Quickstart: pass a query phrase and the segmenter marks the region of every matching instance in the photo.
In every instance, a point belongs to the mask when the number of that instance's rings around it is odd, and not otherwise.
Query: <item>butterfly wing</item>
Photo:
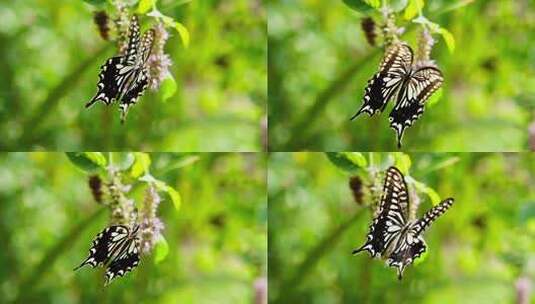
[[[99,81],[97,85],[98,90],[95,96],[87,103],[85,107],[89,107],[99,100],[103,101],[107,106],[115,100],[120,98],[125,92],[125,88],[129,88],[131,81],[131,75],[134,70],[137,62],[139,45],[139,24],[137,16],[135,14],[131,19],[129,30],[129,41],[127,51],[125,56],[119,56],[108,59],[105,64],[101,67],[101,71],[99,75]]]
[[[452,206],[454,202],[454,198],[448,198],[432,208],[423,215],[423,217],[418,220],[415,224],[412,229],[414,235],[419,235],[429,227],[434,221],[448,210]]]
[[[119,92],[119,85],[116,79],[116,74],[117,76],[124,60],[124,57],[118,56],[120,57],[113,57],[107,60],[105,64],[101,66],[101,71],[99,75],[99,81],[97,85],[98,90],[96,94],[85,106],[87,108],[94,104],[96,102],[100,100],[107,105],[111,104],[115,98],[116,99]]]
[[[369,81],[364,94],[362,107],[351,119],[355,118],[363,112],[367,113],[371,116],[376,113],[383,111],[387,103],[394,95],[400,86],[405,75],[409,72],[413,59],[413,51],[406,43],[397,43],[389,48],[380,66],[379,72],[372,77]]]
[[[121,121],[125,120],[128,110],[129,106],[134,105],[139,97],[143,94],[148,85],[149,76],[147,69],[143,68],[143,69],[139,70],[138,75],[136,79],[133,83],[132,88],[122,97],[120,106],[121,114]]]
[[[386,172],[385,181],[378,214],[371,224],[366,243],[361,247],[353,251],[353,255],[364,250],[368,251],[372,257],[380,256],[390,244],[394,240],[399,236],[408,219],[408,207],[409,201],[406,183],[402,174],[396,167],[390,167]]]
[[[96,236],[92,243],[92,246],[89,251],[89,256],[77,267],[73,270],[77,270],[85,265],[89,265],[94,268],[100,265],[108,264],[110,258],[113,254],[117,245],[125,241],[129,235],[129,231],[127,227],[120,225],[116,226],[111,226],[105,229]]]
[[[148,59],[150,55],[152,49],[154,37],[154,30],[151,29],[144,34],[142,38],[141,46],[138,51],[138,57],[140,61],[137,63],[137,67],[135,71],[136,75],[131,83],[129,88],[126,92],[121,98],[121,102],[120,106],[121,112],[121,121],[125,121],[124,120],[128,111],[129,106],[134,105],[137,101],[139,97],[143,94],[148,85],[149,78],[149,74],[148,70],[145,66]]]
[[[392,252],[386,262],[388,266],[395,267],[397,268],[398,275],[398,279],[401,280],[403,272],[406,266],[410,265],[415,259],[419,257],[425,252],[427,247],[422,237],[413,238],[408,235],[404,238],[400,239],[401,244]]]
[[[413,124],[422,114],[424,110],[424,102],[443,84],[443,77],[440,70],[431,66],[426,66],[416,70],[408,80],[404,82],[399,91],[396,104],[389,116],[390,126],[397,132],[398,147],[401,147],[402,137],[405,129]]]
[[[140,30],[139,21],[137,15],[133,15],[130,20],[129,35],[129,40],[125,58],[128,65],[135,65],[137,61],[139,44]]]
[[[416,258],[420,257],[422,253],[426,251],[426,245],[422,237],[422,232],[433,222],[450,208],[454,201],[452,198],[448,198],[424,214],[424,216],[413,224],[407,233],[401,238],[398,241],[395,248],[386,261],[389,266],[393,267],[397,267],[398,273],[398,278],[401,279],[403,271],[407,265],[411,264]]]
[[[128,272],[129,272],[138,265],[140,260],[139,255],[139,239],[134,236],[120,249],[122,250],[112,262],[108,266],[106,270],[106,280],[105,285],[107,285],[115,278],[124,276]]]

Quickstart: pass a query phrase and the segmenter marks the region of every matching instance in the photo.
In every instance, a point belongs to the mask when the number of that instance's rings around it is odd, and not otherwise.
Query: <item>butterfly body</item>
[[[400,148],[403,135],[405,129],[413,124],[423,113],[425,101],[442,85],[443,79],[441,71],[430,62],[419,62],[413,65],[413,51],[406,43],[398,42],[389,48],[380,66],[379,72],[374,75],[370,80],[367,85],[363,99],[363,104],[359,110],[351,119],[352,120],[362,113],[366,113],[371,116],[384,110],[387,104],[391,100],[396,99],[396,103],[389,116],[390,126],[396,131],[398,144]]]
[[[135,226],[132,230],[127,226],[121,225],[109,226],[96,236],[89,251],[89,255],[74,271],[88,264],[93,268],[100,266],[106,267],[106,285],[110,283],[116,276],[121,276],[130,271],[139,264],[139,246],[140,241],[138,235],[139,226]]]
[[[122,113],[121,120],[124,121],[129,107],[137,102],[137,99],[141,96],[148,85],[148,81],[149,73],[146,64],[151,52],[154,36],[154,30],[148,30],[140,40],[140,32],[138,18],[134,15],[131,20],[131,24],[129,30],[129,41],[127,50],[125,55],[113,57],[107,60],[105,64],[101,66],[101,71],[99,75],[99,81],[97,85],[98,90],[94,97],[86,104],[86,108],[91,106],[99,100],[108,105],[117,100],[120,104],[120,108]]]
[[[368,251],[371,257],[375,257],[384,258],[388,266],[396,267],[398,271],[398,278],[401,279],[405,267],[409,265],[424,252],[426,251],[427,247],[422,235],[426,228],[449,208],[453,203],[453,198],[448,198],[424,214],[423,218],[415,219],[411,219],[409,215],[410,207],[410,203],[406,184],[402,173],[394,167],[390,167],[387,171],[380,204],[378,212],[373,221],[370,227],[366,243],[353,251],[353,255],[362,251]]]

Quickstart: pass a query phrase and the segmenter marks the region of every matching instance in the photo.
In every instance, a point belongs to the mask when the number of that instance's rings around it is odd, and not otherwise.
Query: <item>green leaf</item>
[[[169,196],[174,206],[177,211],[180,209],[181,201],[181,197],[179,192],[172,187],[166,184],[165,182],[154,179],[151,175],[146,175],[141,179],[146,181],[153,182],[158,190],[161,191],[166,192]],[[147,177],[151,177],[149,178],[147,180]]]
[[[176,169],[180,168],[193,164],[199,160],[200,160],[200,156],[196,154],[186,154],[177,158],[171,165],[172,169]]]
[[[156,0],[140,0],[138,4],[137,11],[137,13],[142,14],[146,13],[154,7],[156,3]]]
[[[92,5],[96,6],[100,6],[105,4],[106,2],[106,0],[82,0],[85,2]]]
[[[400,152],[395,152],[393,153],[394,159],[394,163],[397,168],[405,175],[408,175],[409,170],[411,166],[411,161],[410,156],[404,153]]]
[[[373,11],[373,7],[366,3],[365,1],[361,0],[343,0],[344,4],[345,4],[352,9],[362,14],[367,14]]]
[[[177,89],[177,85],[175,80],[171,74],[168,74],[166,78],[162,81],[160,88],[159,95],[161,96],[161,100],[164,102],[166,101],[176,93]]]
[[[169,246],[165,238],[161,235],[160,236],[155,244],[154,251],[154,264],[158,264],[164,260],[167,256],[169,252]]]
[[[190,40],[190,36],[189,32],[185,26],[182,23],[178,22],[174,22],[174,28],[176,29],[180,36],[184,46],[187,48],[189,46]]]
[[[453,53],[455,49],[455,40],[453,35],[448,30],[444,28],[440,28],[439,32],[444,40],[450,53]]]
[[[409,0],[392,0],[389,2],[389,6],[394,12],[398,12],[402,10],[407,7],[408,1]]]
[[[425,106],[430,107],[431,107],[437,103],[441,98],[443,94],[443,88],[439,88],[438,90],[434,92],[426,103],[427,105]]]
[[[114,159],[113,163],[118,169],[123,170],[127,170],[134,164],[135,158],[133,153],[129,152],[125,153],[112,153],[113,161]]]
[[[178,210],[180,209],[181,201],[181,197],[178,191],[176,191],[173,187],[169,186],[167,186],[167,192],[171,199],[174,205],[176,210]]]
[[[404,17],[406,20],[410,20],[420,13],[424,6],[424,0],[409,0],[409,2],[404,12]]]
[[[151,162],[150,156],[146,153],[140,152],[134,152],[134,157],[135,159],[133,164],[131,168],[130,175],[135,178],[139,177],[145,173],[149,172],[149,169]]]
[[[430,199],[432,204],[435,205],[439,204],[441,201],[440,197],[436,191],[427,185],[417,181],[413,180],[413,182],[415,186],[418,191],[426,194]]]
[[[359,170],[367,165],[367,162],[365,158],[361,153],[357,152],[327,152],[326,154],[329,160],[337,167],[344,171],[352,174]]]
[[[77,167],[82,170],[86,172],[93,173],[101,169],[105,168],[107,163],[106,159],[102,153],[98,152],[67,152],[66,154],[70,161]]]
[[[374,8],[379,8],[381,5],[381,0],[362,0],[369,5]]]

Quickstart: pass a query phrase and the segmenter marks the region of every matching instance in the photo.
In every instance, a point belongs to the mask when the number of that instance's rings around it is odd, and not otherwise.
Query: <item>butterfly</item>
[[[381,257],[386,259],[386,264],[391,267],[397,267],[398,279],[401,280],[404,269],[409,265],[424,252],[426,251],[427,246],[423,238],[422,234],[432,223],[452,206],[454,199],[450,198],[443,201],[428,211],[420,219],[411,219],[409,215],[410,207],[409,197],[406,183],[404,177],[400,171],[394,167],[390,167],[386,172],[386,176],[384,184],[378,212],[370,226],[366,243],[359,248],[353,250],[353,255],[365,250],[369,252],[372,258]]]
[[[432,63],[420,63],[413,64],[413,52],[409,45],[403,42],[396,42],[387,51],[381,63],[379,70],[368,82],[363,99],[363,104],[359,110],[351,119],[352,120],[364,112],[372,116],[373,114],[382,112],[390,100],[396,98],[396,103],[389,116],[390,126],[396,131],[398,148],[401,148],[402,137],[405,129],[413,124],[422,114],[424,110],[424,102],[443,84],[443,77],[441,71]]]
[[[89,255],[74,271],[86,265],[90,265],[93,269],[98,266],[102,266],[106,268],[106,278],[105,285],[107,285],[116,277],[120,277],[131,270],[139,264],[140,259],[139,255],[140,241],[137,234],[139,227],[137,224],[131,231],[128,226],[120,225],[115,225],[106,228],[96,236],[89,251]]]
[[[107,60],[105,64],[101,66],[97,87],[98,91],[95,95],[85,106],[87,108],[91,106],[99,100],[108,105],[115,101],[120,101],[119,105],[121,112],[121,123],[126,117],[129,106],[134,105],[147,87],[149,80],[149,72],[146,64],[151,52],[154,38],[154,30],[152,29],[147,31],[140,40],[140,30],[138,18],[135,14],[130,21],[128,46],[125,55],[113,57]]]

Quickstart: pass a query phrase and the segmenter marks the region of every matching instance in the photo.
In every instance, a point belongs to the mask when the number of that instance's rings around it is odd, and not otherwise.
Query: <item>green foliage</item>
[[[369,195],[364,196],[364,202],[356,202],[348,185],[348,175],[344,174],[321,153],[272,153],[270,157],[268,182],[269,210],[269,291],[270,303],[482,303],[489,302],[512,303],[516,301],[516,285],[520,278],[533,278],[535,271],[532,266],[535,259],[535,214],[533,207],[535,191],[532,185],[535,180],[535,154],[465,153],[410,153],[400,158],[410,159],[410,182],[413,186],[422,184],[444,197],[452,196],[456,202],[447,213],[436,221],[424,235],[428,248],[426,255],[407,268],[402,281],[398,281],[394,268],[385,267],[383,261],[371,259],[367,254],[351,255],[352,249],[364,243],[373,212],[367,206],[373,203]],[[396,156],[391,153],[363,153],[369,163],[383,170],[395,162]],[[431,199],[420,190],[419,216],[432,207]],[[366,174],[363,169],[359,176]]]
[[[355,173],[359,169],[366,167],[367,163],[366,159],[361,153],[355,152],[327,152],[326,154],[330,161],[336,166],[345,171],[349,173]]]
[[[260,123],[265,120],[267,99],[266,76],[266,12],[262,5],[250,5],[250,0],[239,0],[223,5],[217,1],[129,1],[128,13],[135,13],[140,5],[145,12],[139,16],[142,28],[146,30],[161,20],[165,23],[170,36],[164,50],[172,59],[171,75],[157,91],[148,90],[131,109],[124,125],[120,124],[117,104],[106,106],[100,103],[86,110],[83,105],[95,94],[100,67],[107,59],[117,53],[113,32],[110,41],[103,41],[93,20],[94,10],[105,10],[113,19],[115,11],[109,1],[93,7],[84,1],[8,1],[2,4],[0,19],[4,20],[0,32],[0,105],[0,130],[4,135],[0,140],[0,149],[16,151],[38,150],[61,151],[121,151],[126,149],[136,151],[261,151],[265,137]]]
[[[535,98],[535,73],[532,51],[535,47],[532,20],[535,4],[511,1],[455,1],[435,0],[424,2],[425,26],[436,31],[433,37],[436,41],[431,56],[444,74],[442,97],[437,92],[431,97],[421,118],[405,132],[403,151],[528,151],[528,126],[534,120]],[[344,4],[334,5],[328,1],[269,1],[269,80],[269,141],[271,151],[396,151],[395,133],[389,126],[388,115],[393,106],[391,102],[382,114],[371,117],[362,115],[353,121],[348,120],[361,106],[366,83],[378,69],[383,51],[380,44],[374,47],[368,46],[360,25],[362,15],[358,15]],[[406,28],[401,38],[416,47],[424,18],[417,17],[410,21],[404,21],[401,10],[396,16],[396,23]],[[376,31],[380,29],[381,17],[377,10],[368,13],[377,23]]]
[[[106,160],[102,153],[98,152],[67,152],[66,154],[70,161],[77,167],[83,171],[90,172],[95,172],[102,169],[106,166]]]
[[[409,0],[408,3],[407,7],[405,8],[404,13],[403,15],[406,20],[410,20],[414,18],[416,15],[421,14],[421,12],[424,6],[424,0]]]
[[[162,235],[157,242],[154,249],[154,263],[157,264],[161,263],[168,255],[169,251],[169,246],[166,240]]]
[[[77,169],[63,153],[0,153],[0,236],[3,245],[0,254],[0,281],[9,283],[8,287],[0,289],[0,297],[3,303],[184,303],[251,303],[255,294],[254,283],[258,278],[267,277],[267,247],[266,157],[262,155],[244,154],[132,153],[103,153],[108,165],[117,165],[124,160],[134,158],[133,163],[123,172],[128,175],[134,167],[146,165],[147,155],[150,159],[150,173],[180,193],[183,202],[178,213],[166,197],[159,206],[158,216],[166,227],[162,232],[165,238],[160,240],[151,254],[142,256],[140,265],[132,272],[103,289],[102,272],[88,267],[75,272],[71,271],[86,257],[93,237],[110,222],[107,208],[93,200],[87,179],[88,173]],[[128,196],[140,203],[144,197],[146,183],[134,182]],[[75,157],[87,159],[85,154]]]

